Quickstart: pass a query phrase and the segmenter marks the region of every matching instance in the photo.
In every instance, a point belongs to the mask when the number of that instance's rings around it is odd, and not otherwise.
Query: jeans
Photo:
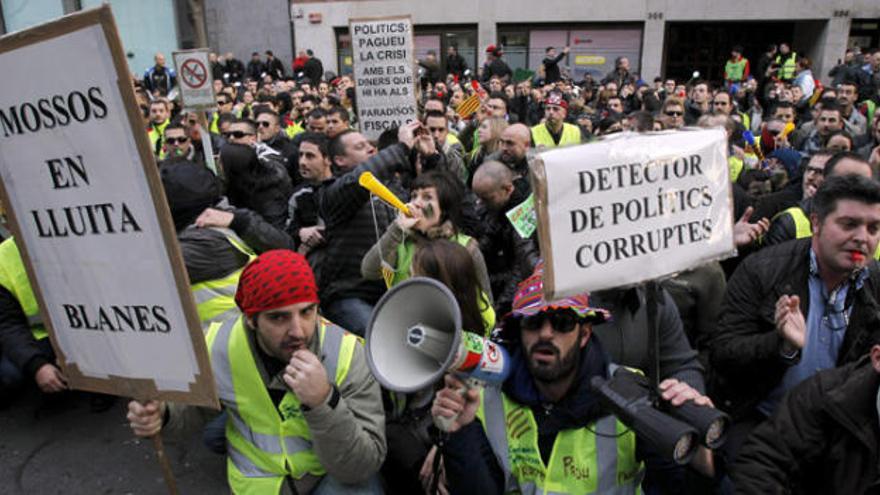
[[[360,484],[354,485],[344,484],[329,475],[324,477],[311,493],[311,495],[382,495],[384,494],[378,474],[374,474],[370,479]]]
[[[322,307],[322,313],[325,318],[347,330],[359,336],[364,336],[373,310],[374,306],[361,299],[355,298],[337,299],[336,300]]]

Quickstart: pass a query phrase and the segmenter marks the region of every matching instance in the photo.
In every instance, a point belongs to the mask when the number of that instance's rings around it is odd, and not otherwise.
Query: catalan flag
[[[464,119],[468,118],[479,109],[481,102],[479,95],[477,93],[473,93],[459,104],[456,108],[456,111],[459,116]]]

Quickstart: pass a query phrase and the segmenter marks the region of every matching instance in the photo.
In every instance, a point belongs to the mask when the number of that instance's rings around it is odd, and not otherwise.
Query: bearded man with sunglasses
[[[485,387],[481,390],[471,389],[463,395],[458,392],[461,382],[449,374],[446,378],[446,387],[437,394],[431,411],[434,416],[455,417],[444,451],[445,470],[450,494],[538,493],[583,494],[596,493],[637,493],[643,474],[643,465],[636,457],[636,435],[604,409],[589,384],[593,376],[608,378],[610,361],[592,330],[592,325],[607,320],[608,311],[590,306],[589,295],[585,293],[554,301],[544,300],[542,273],[538,271],[522,283],[514,299],[512,312],[505,318],[502,333],[510,353],[511,374],[501,387]],[[678,406],[689,399],[700,405],[711,405],[709,400],[684,383],[670,380],[661,385],[663,398]]]

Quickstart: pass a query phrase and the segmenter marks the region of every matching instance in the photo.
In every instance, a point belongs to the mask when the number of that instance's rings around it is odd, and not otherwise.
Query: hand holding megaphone
[[[448,372],[459,376],[446,379],[448,393],[442,394],[445,399],[438,404],[443,414],[435,415],[435,423],[442,430],[459,427],[473,420],[473,416],[456,419],[459,412],[470,413],[469,407],[464,407],[484,383],[501,384],[510,372],[509,359],[504,349],[496,343],[479,335],[462,330],[460,310],[454,296],[446,286],[435,280],[422,277],[413,277],[397,285],[384,295],[375,307],[366,331],[366,352],[368,365],[376,379],[388,390],[405,393],[420,391],[433,386]],[[458,394],[458,399],[451,398],[449,394]],[[450,387],[451,379],[457,387]]]
[[[454,432],[471,423],[475,418],[479,403],[480,387],[469,387],[454,374],[447,374],[444,378],[446,386],[437,392],[431,410],[432,415],[438,427],[450,433]]]

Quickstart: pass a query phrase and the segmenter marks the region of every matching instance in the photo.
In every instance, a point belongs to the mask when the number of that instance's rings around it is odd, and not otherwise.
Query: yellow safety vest
[[[567,123],[563,123],[563,131],[558,145],[554,142],[553,138],[545,124],[539,124],[531,128],[532,138],[536,146],[544,146],[547,148],[553,148],[581,144],[581,133],[578,127]]]
[[[796,52],[792,51],[783,63],[782,58],[782,54],[776,56],[775,63],[781,65],[778,72],[778,77],[783,80],[788,81],[794,78],[796,67],[796,62],[797,56]]]
[[[411,268],[416,248],[415,243],[410,240],[400,243],[397,248],[397,265],[389,288],[411,277]],[[484,325],[485,336],[488,337],[495,326],[496,320],[496,316],[494,310],[489,303],[489,297],[481,290],[478,299],[482,303],[481,314]],[[458,234],[452,239],[465,249],[472,238],[464,234]]]
[[[203,281],[192,285],[191,288],[197,307],[198,316],[205,330],[210,323],[223,321],[238,315],[239,311],[234,299],[240,276],[244,267],[241,267],[225,277],[218,279]],[[217,229],[225,235],[230,244],[249,258],[249,262],[256,257],[252,249],[245,244],[234,232],[228,229]]]
[[[228,482],[233,493],[258,495],[279,493],[286,477],[299,479],[306,475],[323,476],[326,472],[313,450],[310,431],[302,413],[299,400],[288,390],[277,408],[270,397],[256,364],[246,332],[253,330],[246,329],[241,318],[211,325],[207,335],[207,343],[220,401],[228,414],[226,425]],[[358,338],[322,318],[319,323],[318,335],[328,379],[339,388],[347,377]]]
[[[776,214],[773,218],[774,222],[779,217],[785,214],[790,215],[795,224],[796,231],[795,238],[798,239],[807,238],[812,236],[811,222],[803,210],[803,209],[798,206],[793,206]],[[874,259],[876,260],[880,260],[880,244],[875,248]]]
[[[151,151],[155,154],[157,154],[157,145],[158,147],[158,157],[161,161],[166,158],[167,154],[163,148],[164,138],[164,131],[171,121],[167,118],[165,121],[157,125],[151,125],[148,131],[148,135],[151,143]]]
[[[215,134],[220,134],[219,126],[218,121],[219,123],[219,116],[220,116],[219,112],[214,112],[212,116],[211,122],[209,126],[209,132]]]
[[[21,306],[35,340],[41,340],[48,336],[39,313],[39,308],[16,243],[13,238],[9,238],[0,243],[0,284],[14,296]]]
[[[292,138],[298,134],[304,132],[303,127],[299,124],[295,122],[285,128],[285,132],[288,138]]]
[[[740,57],[737,61],[728,60],[725,66],[725,79],[732,82],[738,82],[742,81],[748,60],[744,57]]]
[[[741,174],[744,167],[743,159],[736,157],[738,156],[731,155],[728,159],[730,182],[736,182]]]
[[[643,465],[637,461],[635,452],[636,440],[635,434],[613,416],[605,416],[585,427],[561,431],[557,434],[548,464],[544,464],[539,448],[537,423],[530,408],[512,401],[496,387],[484,387],[477,416],[483,427],[492,449],[505,475],[505,492],[527,495],[540,494],[610,494],[619,495],[639,493],[643,472]]]

